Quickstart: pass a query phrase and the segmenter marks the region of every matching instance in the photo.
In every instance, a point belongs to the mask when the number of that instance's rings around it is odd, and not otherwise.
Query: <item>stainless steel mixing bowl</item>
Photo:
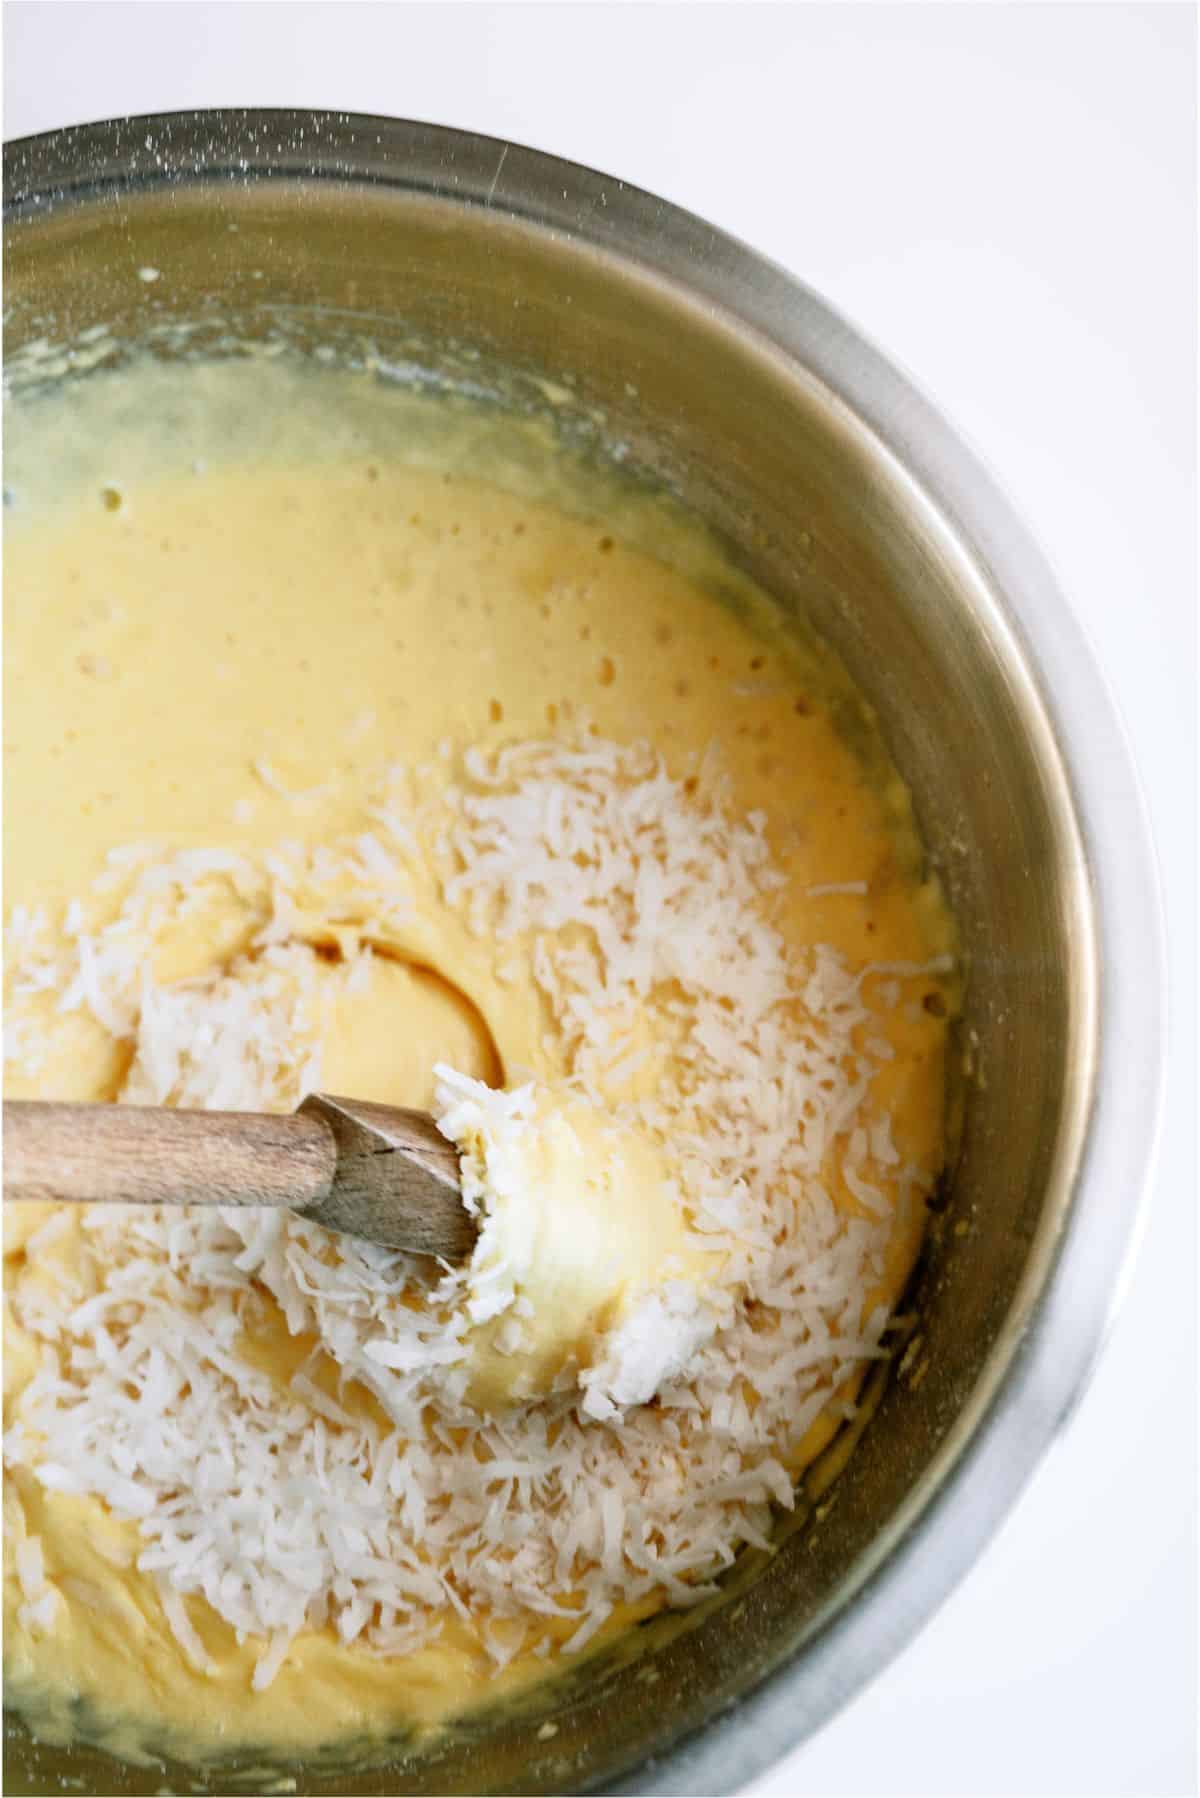
[[[980,1552],[1078,1396],[1120,1295],[1138,1225],[1159,1104],[1163,991],[1159,913],[1150,847],[1128,751],[1086,644],[1044,562],[976,458],[899,373],[804,286],[698,219],[611,178],[508,144],[430,126],[347,115],[221,112],[119,121],[22,141],[5,152],[7,353],[18,376],[49,369],[86,379],[138,342],[162,354],[233,353],[244,340],[273,337],[351,357],[369,343],[412,376],[532,406],[538,378],[566,384],[575,401],[559,412],[565,436],[664,482],[710,522],[784,610],[807,612],[872,699],[958,913],[971,968],[964,1041],[971,1051],[960,1156],[915,1289],[920,1331],[840,1479],[807,1500],[773,1556],[743,1563],[720,1604],[640,1635],[640,1656],[616,1653],[519,1709],[470,1724],[435,1749],[356,1775],[311,1765],[289,1769],[309,1792],[726,1791],[750,1778],[821,1723],[910,1638]],[[261,1772],[124,1767],[94,1750],[41,1747],[15,1722],[8,1733],[7,1790],[116,1792],[264,1790]]]

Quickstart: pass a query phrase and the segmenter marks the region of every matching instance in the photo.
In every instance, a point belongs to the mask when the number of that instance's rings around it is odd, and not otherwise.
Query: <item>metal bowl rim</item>
[[[655,1758],[644,1777],[609,1789],[681,1793],[735,1789],[767,1769],[881,1671],[945,1600],[997,1530],[1084,1391],[1126,1290],[1146,1218],[1162,1105],[1166,1039],[1166,962],[1161,890],[1143,796],[1122,721],[1086,635],[1045,560],[984,463],[896,365],[801,280],[690,212],[599,171],[503,140],[418,121],[340,112],[232,108],[135,116],[53,130],[5,145],[5,219],[21,226],[61,205],[169,183],[317,179],[379,184],[486,209],[637,266],[759,339],[846,406],[963,550],[1014,631],[1013,654],[1047,708],[1086,859],[1097,933],[1096,1071],[1083,1155],[1059,1241],[1047,1247],[1038,1279],[1015,1300],[1002,1368],[984,1379],[907,1501],[885,1552],[853,1594],[803,1647],[725,1713]],[[114,165],[105,177],[81,176],[99,157]],[[1126,1198],[1114,1228],[1114,1196]]]

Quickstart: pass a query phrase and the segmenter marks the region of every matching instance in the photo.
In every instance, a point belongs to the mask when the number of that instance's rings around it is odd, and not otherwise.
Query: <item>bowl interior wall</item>
[[[744,1567],[721,1604],[648,1636],[645,1655],[596,1664],[523,1710],[458,1732],[438,1750],[365,1775],[303,1769],[301,1791],[544,1792],[613,1780],[680,1732],[710,1721],[816,1631],[900,1530],[904,1506],[979,1383],[999,1380],[1012,1347],[1012,1309],[1035,1240],[1045,1240],[1077,1047],[1078,931],[1087,882],[1068,846],[1038,698],[982,575],[922,494],[839,398],[757,336],[628,259],[485,208],[381,186],[281,180],[180,186],[68,203],[12,225],[6,249],[9,357],[40,336],[64,344],[103,324],[117,344],[154,342],[161,354],[196,353],[283,333],[304,349],[330,343],[353,355],[369,340],[386,359],[437,366],[526,404],[529,375],[573,383],[561,428],[598,452],[612,442],[708,520],[785,613],[811,618],[876,708],[886,742],[913,793],[926,842],[956,907],[971,970],[965,1032],[979,1076],[966,1085],[960,1160],[920,1278],[921,1353],[889,1389],[829,1502],[788,1532],[775,1556]],[[164,1769],[119,1766],[96,1751],[36,1745],[17,1722],[7,1735],[7,1790],[58,1793],[64,1775],[88,1792],[162,1791]],[[169,1769],[172,1790],[264,1789],[249,1775]],[[135,279],[143,265],[163,271],[152,287]]]

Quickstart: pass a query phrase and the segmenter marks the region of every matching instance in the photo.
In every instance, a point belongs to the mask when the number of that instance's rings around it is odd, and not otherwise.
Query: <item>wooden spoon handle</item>
[[[304,1207],[330,1195],[339,1154],[332,1129],[321,1116],[303,1111],[288,1115],[193,1111],[105,1104],[5,1101],[3,1106],[4,1200]]]

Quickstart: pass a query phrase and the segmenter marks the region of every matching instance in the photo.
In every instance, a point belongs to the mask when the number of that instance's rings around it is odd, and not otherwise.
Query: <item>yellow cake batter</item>
[[[526,1399],[580,1400],[579,1441],[610,1444],[662,1418],[628,1370],[639,1343],[618,1334],[651,1295],[715,1306],[708,1333],[752,1314],[767,1346],[779,1314],[757,1292],[783,1187],[730,1184],[728,1228],[699,1215],[695,1171],[718,1165],[707,1132],[736,1127],[741,1096],[702,1086],[705,1068],[748,1065],[748,1083],[778,1074],[778,1049],[858,1006],[833,1057],[869,1068],[849,1116],[813,1163],[828,1232],[849,1218],[878,1232],[853,1324],[878,1334],[912,1267],[943,1148],[946,1031],[956,1006],[951,925],[867,716],[833,723],[835,669],[776,630],[751,590],[658,503],[569,476],[538,440],[341,377],[242,365],[95,379],[12,419],[6,569],[6,885],[11,912],[8,1095],[287,1107],[312,1086],[451,1113],[473,1087],[527,1089],[520,1181],[480,1199],[490,1218],[469,1283],[404,1299],[410,1316],[440,1303],[469,1350],[420,1401],[521,1417]],[[560,1588],[561,1613],[528,1612],[466,1581],[425,1643],[387,1654],[317,1623],[298,1633],[262,1690],[263,1637],[238,1633],[202,1596],[183,1598],[192,1652],[167,1614],[137,1519],[39,1478],[37,1441],[8,1440],[5,1587],[8,1688],[45,1735],[83,1729],[127,1754],[162,1740],[189,1756],[250,1743],[289,1752],[438,1721],[554,1672],[580,1621],[574,1575]],[[640,967],[591,981],[606,922],[547,921],[547,896],[494,884],[488,806],[502,793],[508,830],[520,795],[565,791],[565,818],[549,818],[554,896],[581,867],[594,899],[596,867],[567,841],[575,781],[599,814],[633,792],[647,797],[646,837],[670,871],[674,820],[694,818],[703,906]],[[35,1207],[6,1222],[6,1429],[12,1429],[43,1356],[68,1353],[47,1322],[73,1280],[76,1302],[104,1290],[114,1234]],[[330,1348],[325,1325],[296,1327],[261,1272],[235,1350],[291,1403],[314,1389],[380,1433],[396,1424],[405,1351]],[[775,1429],[771,1452],[795,1476],[838,1430],[864,1370],[860,1359],[796,1378],[803,1427]],[[84,1004],[69,992],[89,943],[137,916],[138,971]],[[248,1002],[293,1044],[278,1066],[229,1051]],[[592,1645],[674,1598],[670,1585],[612,1605]],[[643,947],[664,891],[649,884],[612,916]],[[750,987],[767,962],[797,980],[795,997],[760,997]],[[457,1136],[488,1186],[480,1127],[463,1114]],[[701,1440],[686,1410],[677,1454],[680,1491]],[[767,1407],[749,1376],[721,1405]],[[804,986],[859,977],[851,1001]],[[437,1064],[465,1078],[438,1093]],[[500,1453],[485,1422],[477,1455]]]

